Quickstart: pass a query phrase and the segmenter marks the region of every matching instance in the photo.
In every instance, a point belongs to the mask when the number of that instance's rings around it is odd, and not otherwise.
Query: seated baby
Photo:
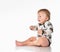
[[[50,46],[51,42],[51,34],[53,31],[53,27],[50,21],[49,22],[50,18],[50,12],[46,9],[41,9],[39,10],[38,11],[38,16],[37,21],[38,19],[38,24],[34,26],[32,26],[34,25],[30,26],[30,29],[33,31],[37,31],[37,37],[32,37],[28,39],[27,40],[22,42],[18,41],[16,41],[16,46],[40,46],[45,47]]]

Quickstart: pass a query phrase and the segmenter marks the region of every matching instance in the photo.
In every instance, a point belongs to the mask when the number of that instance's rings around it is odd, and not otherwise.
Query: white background
[[[51,43],[52,52],[59,52],[60,50],[59,51],[60,47],[60,8],[59,4],[60,4],[59,0],[0,0],[0,52],[20,52],[22,51],[17,51],[16,48],[15,44],[15,40],[23,41],[27,39],[32,36],[36,36],[36,32],[31,31],[29,28],[30,25],[34,25],[37,24],[37,11],[40,9],[44,8],[48,9],[51,13],[51,20],[50,21],[52,22],[54,29],[54,33],[52,35],[52,45]]]

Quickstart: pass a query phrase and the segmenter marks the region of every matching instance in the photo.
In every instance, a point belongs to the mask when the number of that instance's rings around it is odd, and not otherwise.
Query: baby
[[[42,9],[38,10],[37,14],[38,12],[38,19],[37,17],[38,23],[36,26],[30,26],[30,29],[33,31],[37,31],[37,37],[32,37],[28,39],[27,40],[22,42],[18,41],[16,41],[16,46],[39,46],[46,47],[50,46],[51,42],[51,34],[53,31],[53,27],[51,23],[50,21],[49,23],[50,17],[50,12],[46,9]]]

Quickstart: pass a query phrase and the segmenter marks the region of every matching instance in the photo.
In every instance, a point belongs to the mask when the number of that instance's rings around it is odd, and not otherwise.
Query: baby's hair
[[[42,11],[46,13],[46,14],[49,19],[47,20],[50,20],[50,11],[47,9],[41,9],[37,11],[39,12],[38,13]]]

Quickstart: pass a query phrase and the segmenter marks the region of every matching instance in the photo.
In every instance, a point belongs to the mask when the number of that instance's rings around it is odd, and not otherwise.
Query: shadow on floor
[[[16,51],[22,52],[20,51],[25,52],[51,52],[51,47],[40,47],[28,46],[24,46],[20,47],[16,47]]]

